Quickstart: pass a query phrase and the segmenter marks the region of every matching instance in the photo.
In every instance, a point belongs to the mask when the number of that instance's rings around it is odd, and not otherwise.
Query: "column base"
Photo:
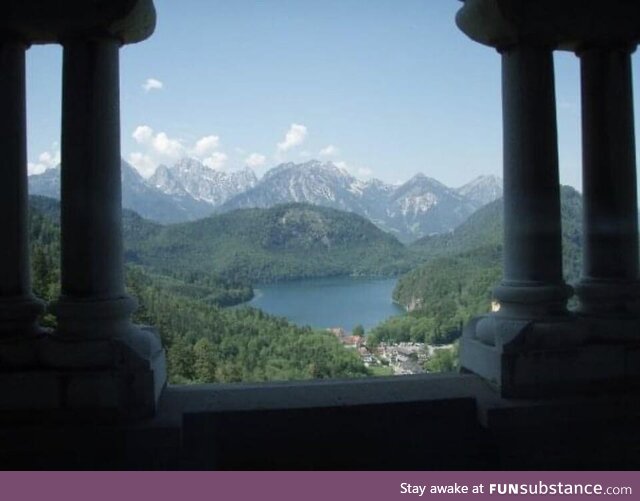
[[[640,319],[640,281],[622,281],[589,279],[583,279],[575,288],[580,301],[578,312],[586,317],[616,319]]]
[[[126,296],[109,301],[81,301],[73,302],[63,299],[52,308],[58,316],[58,329],[49,336],[37,339],[34,350],[37,362],[34,367],[0,375],[0,393],[10,395],[0,407],[8,415],[21,415],[22,420],[31,411],[44,411],[53,419],[104,421],[140,419],[153,416],[161,393],[166,383],[167,373],[165,354],[158,333],[151,328],[133,325],[128,318],[136,303]]]
[[[569,316],[563,321],[515,319],[493,314],[473,319],[466,327],[461,340],[460,361],[463,370],[477,374],[496,386],[504,398],[541,398],[557,396],[599,393],[603,391],[626,391],[633,387],[640,387],[640,341],[602,342],[597,338],[594,325],[586,319]]]
[[[38,365],[38,341],[48,332],[38,325],[38,317],[44,312],[44,303],[32,296],[23,296],[25,297],[7,298],[0,300],[0,371],[10,369],[29,367],[34,367]]]
[[[40,353],[42,365],[51,378],[55,380],[59,399],[52,410],[63,416],[67,414],[74,419],[84,415],[89,419],[102,420],[126,420],[150,417],[154,415],[162,391],[166,384],[167,376],[166,358],[158,333],[150,327],[141,327],[130,324],[127,333],[110,339],[79,339],[60,336],[55,333],[42,341]]]
[[[500,302],[500,314],[516,318],[542,318],[563,316],[567,314],[566,303],[573,293],[573,289],[564,283],[554,284],[542,284],[535,282],[524,282],[504,281],[494,289],[493,296]]]
[[[86,299],[62,296],[59,300],[50,306],[50,310],[56,316],[58,324],[56,331],[56,336],[67,339],[108,339],[124,335],[129,332],[131,324],[130,317],[137,307],[137,300],[125,295],[119,297],[104,299]]]

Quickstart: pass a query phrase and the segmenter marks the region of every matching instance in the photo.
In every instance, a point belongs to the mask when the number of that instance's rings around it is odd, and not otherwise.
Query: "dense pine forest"
[[[344,348],[332,334],[295,326],[286,321],[249,308],[223,308],[217,305],[215,300],[225,288],[226,282],[210,277],[189,282],[151,272],[138,265],[128,264],[127,269],[127,287],[140,303],[134,319],[138,323],[149,324],[158,328],[168,354],[170,379],[171,383],[262,381],[275,380],[366,376],[370,374],[356,354]],[[59,202],[40,197],[33,197],[31,201],[30,222],[30,236],[33,266],[33,282],[35,293],[47,301],[55,300],[59,292]],[[124,224],[145,226],[135,214],[127,213]],[[55,318],[46,315],[44,323],[52,328],[55,324]]]
[[[355,214],[307,204],[286,204],[267,209],[242,209],[188,223],[161,226],[130,216],[126,217],[124,231],[128,260],[166,274],[177,274],[183,279],[190,276],[213,277],[235,283],[265,283],[285,280],[339,276],[394,276],[407,271],[415,264],[414,257],[396,238],[382,231],[366,219]]]

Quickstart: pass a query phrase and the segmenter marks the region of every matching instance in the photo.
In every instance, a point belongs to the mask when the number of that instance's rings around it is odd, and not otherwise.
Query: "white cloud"
[[[46,167],[44,165],[36,163],[29,162],[27,166],[27,170],[28,176],[41,174],[46,171]]]
[[[142,150],[129,154],[129,161],[143,176],[148,177],[152,175],[158,165],[162,163],[170,165],[181,159],[189,156],[200,161],[205,165],[213,169],[219,169],[223,167],[229,158],[226,154],[217,150],[220,144],[220,138],[215,135],[208,135],[200,138],[190,145],[179,139],[173,138],[164,132],[156,132],[148,125],[137,126],[132,134],[133,139],[139,144]]]
[[[44,164],[49,167],[53,167],[60,163],[61,155],[59,150],[55,152],[44,152],[40,154],[38,158],[39,162]]]
[[[373,171],[369,168],[365,167],[358,167],[357,172],[358,176],[368,178],[366,177],[370,177],[373,175]]]
[[[153,138],[154,132],[152,128],[146,125],[143,125],[136,127],[132,135],[132,136],[137,143],[142,144],[146,144]]]
[[[283,141],[277,144],[277,148],[279,152],[285,152],[303,143],[307,135],[308,131],[306,126],[299,124],[292,124],[287,132]]]
[[[163,132],[159,132],[153,139],[153,148],[161,155],[174,160],[177,160],[185,156],[186,150],[179,140],[170,138]]]
[[[339,153],[339,149],[333,145],[329,145],[324,148],[320,150],[319,155],[322,156],[331,156],[335,155]]]
[[[214,135],[209,135],[202,138],[195,142],[195,146],[193,150],[193,154],[197,157],[205,157],[210,154],[214,151],[219,147],[220,141],[219,137]]]
[[[144,92],[149,92],[152,90],[159,90],[163,89],[164,85],[160,80],[153,78],[148,78],[142,86],[142,88],[146,91]]]
[[[41,153],[38,157],[37,162],[28,162],[27,167],[28,175],[33,175],[40,174],[51,168],[55,167],[61,163],[61,155],[59,145],[56,141],[52,146],[52,151],[46,151]]]
[[[220,152],[214,152],[208,157],[203,159],[202,162],[204,165],[212,169],[219,170],[223,168],[225,164],[229,157],[224,153]]]
[[[363,166],[355,166],[348,163],[344,161],[335,161],[334,165],[339,168],[347,171],[353,175],[360,178],[369,178],[373,176],[373,172],[370,168]]]
[[[250,167],[252,168],[256,168],[260,167],[264,165],[266,161],[266,157],[264,155],[256,153],[251,153],[245,160],[245,164]]]
[[[129,155],[129,163],[135,168],[136,168],[141,175],[146,178],[150,177],[156,170],[157,164],[151,156],[140,152],[134,152]]]

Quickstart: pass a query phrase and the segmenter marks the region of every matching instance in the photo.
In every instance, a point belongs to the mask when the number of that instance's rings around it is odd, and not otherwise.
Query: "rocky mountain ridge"
[[[346,170],[332,163],[313,160],[300,164],[284,163],[270,169],[260,180],[250,168],[230,172],[211,169],[194,159],[183,159],[172,166],[160,165],[150,178],[144,179],[128,162],[122,161],[123,207],[134,210],[144,217],[163,224],[196,220],[217,213],[222,213],[244,208],[267,208],[290,203],[307,203],[352,212],[367,218],[380,228],[407,242],[429,235],[450,232],[482,206],[502,196],[502,181],[494,176],[482,176],[457,189],[451,188],[423,174],[418,174],[401,185],[392,185],[376,179],[364,180],[354,177]],[[29,177],[30,193],[59,199],[60,171],[59,167]]]

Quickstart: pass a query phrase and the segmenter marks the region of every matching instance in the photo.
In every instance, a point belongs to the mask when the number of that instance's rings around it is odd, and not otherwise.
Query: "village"
[[[450,350],[453,345],[445,345],[437,346],[414,342],[388,343],[381,342],[375,347],[369,347],[366,343],[366,337],[352,334],[341,327],[327,328],[346,348],[356,350],[366,367],[370,368],[375,375],[408,375],[425,373],[424,364],[437,350]]]

